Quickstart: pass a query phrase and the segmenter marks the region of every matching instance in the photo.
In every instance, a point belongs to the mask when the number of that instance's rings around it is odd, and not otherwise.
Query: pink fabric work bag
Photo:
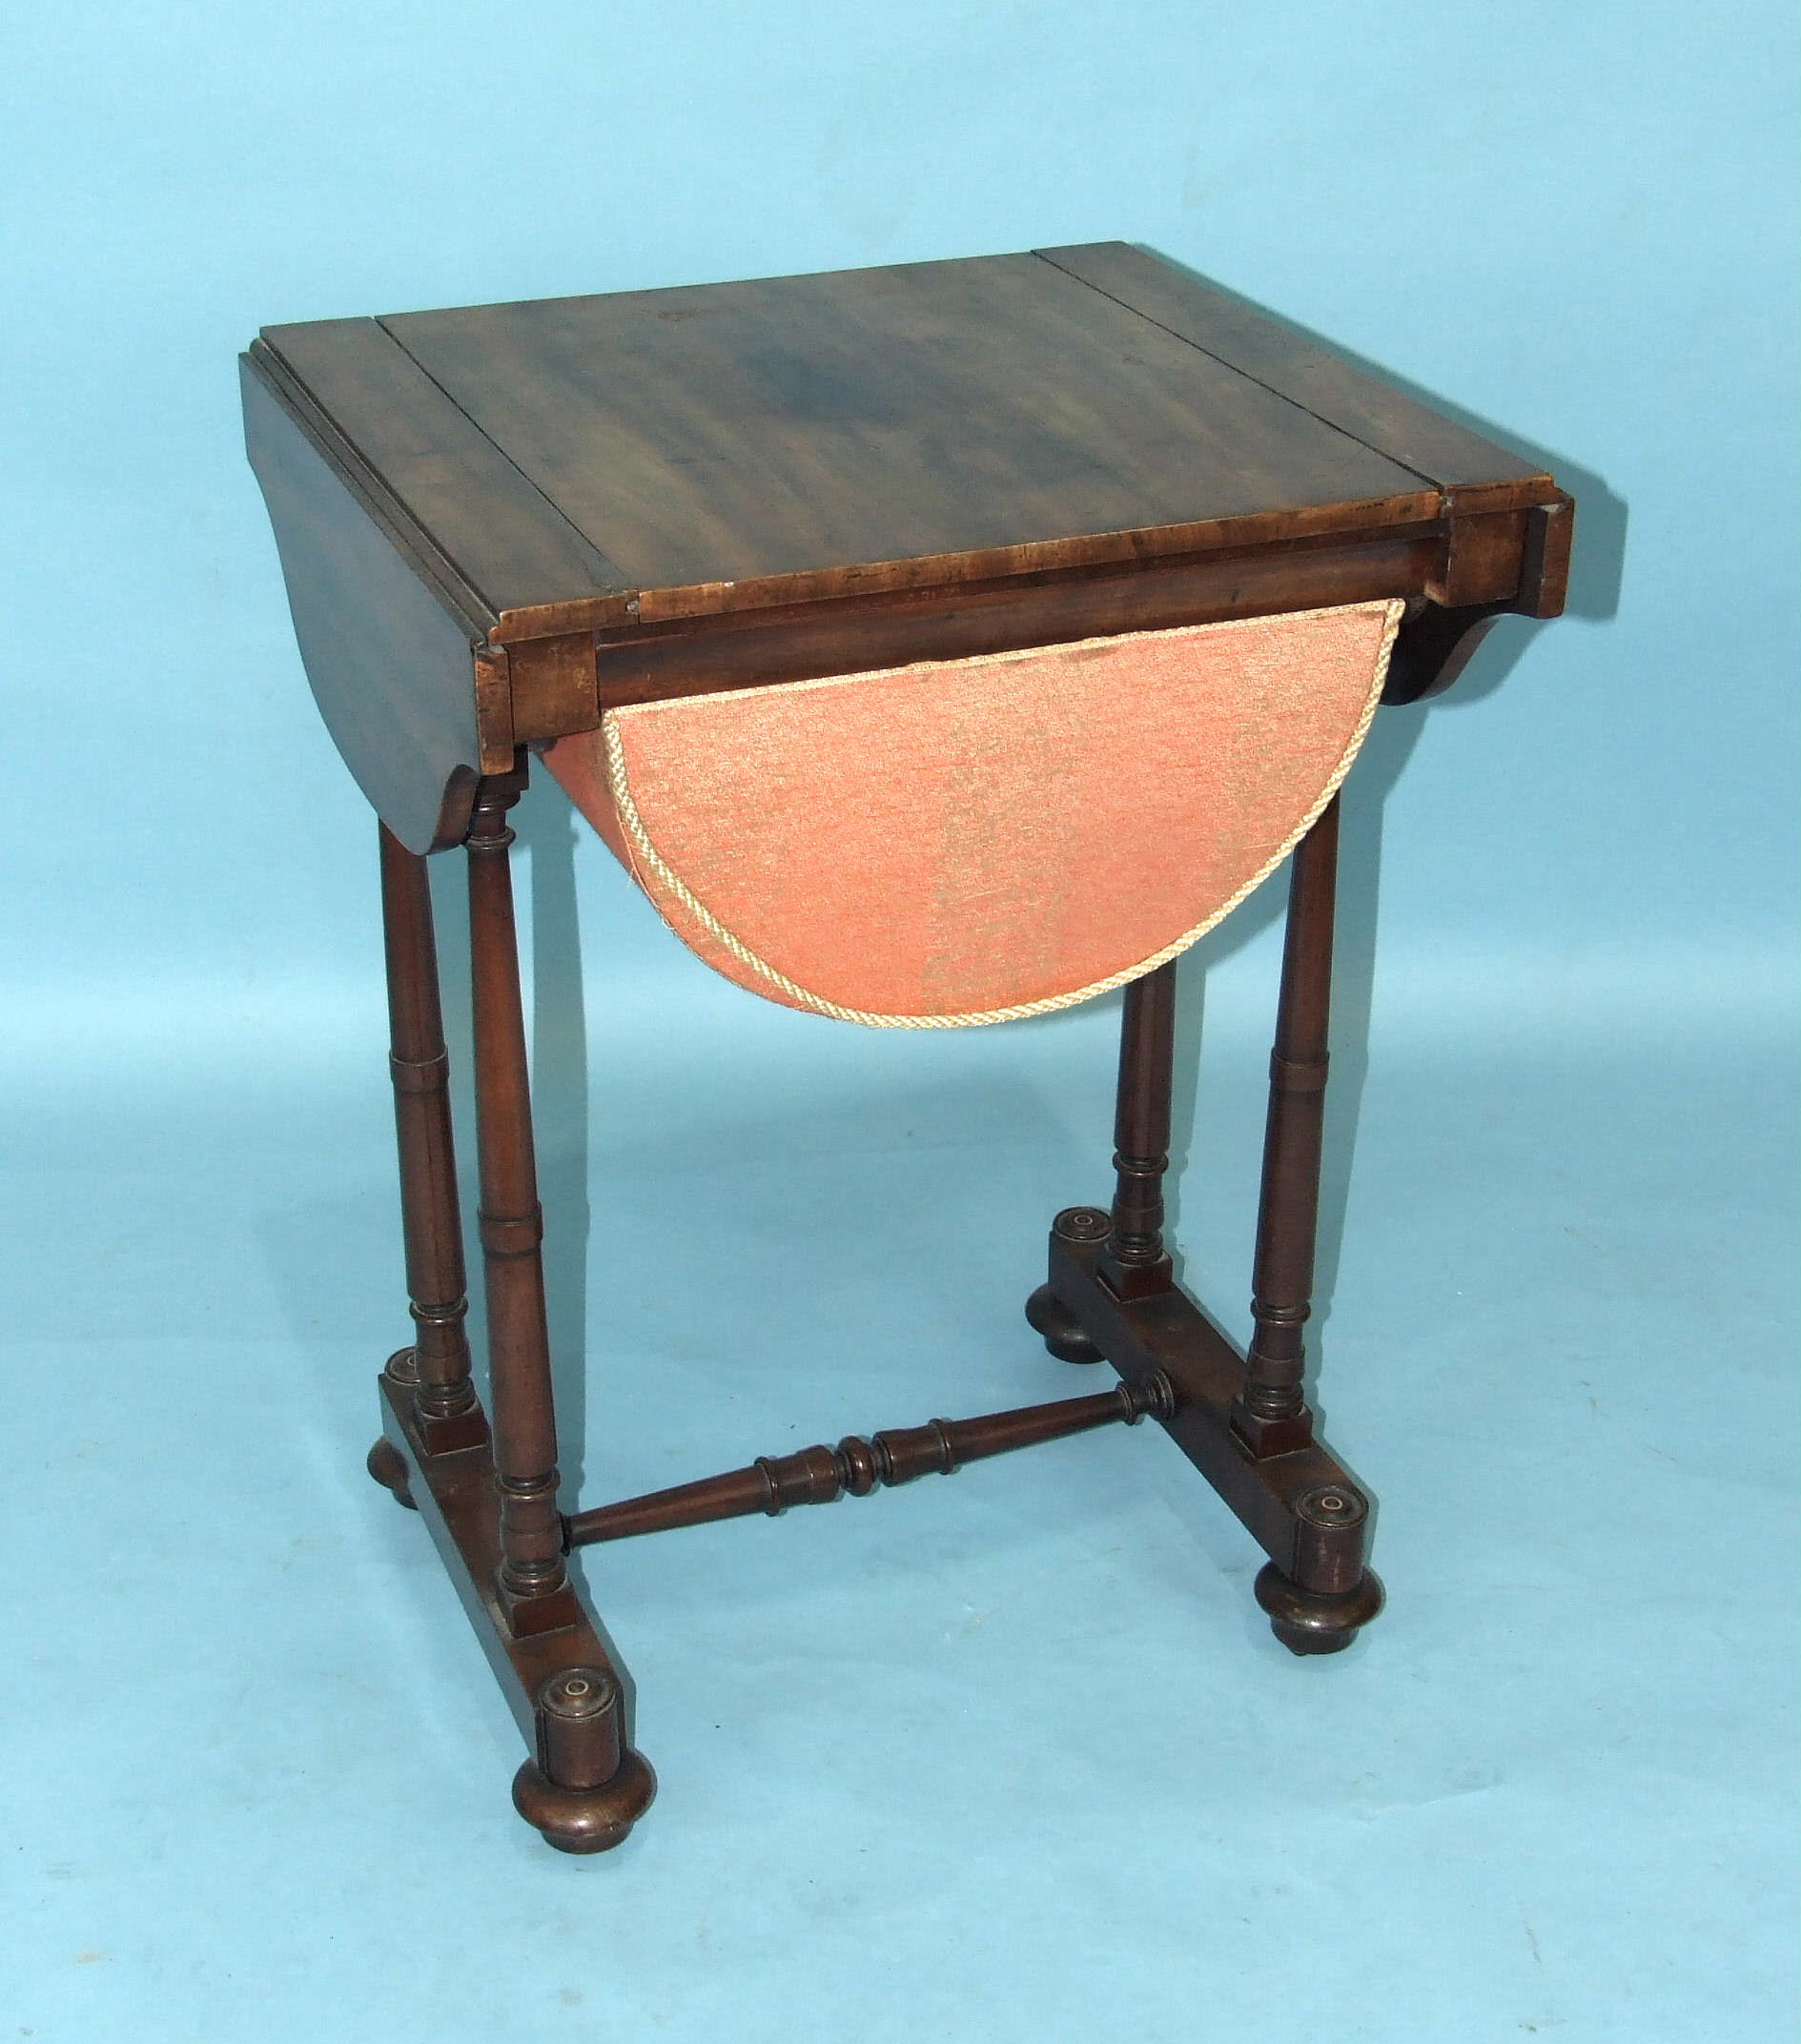
[[[546,764],[684,941],[719,972],[773,1000],[875,1027],[952,1027],[1010,1020],[1073,1004],[1136,979],[1196,942],[1275,869],[1334,795],[1370,727],[1402,605],[1382,603],[1189,627],[640,705],[607,712],[601,729],[556,742]]]

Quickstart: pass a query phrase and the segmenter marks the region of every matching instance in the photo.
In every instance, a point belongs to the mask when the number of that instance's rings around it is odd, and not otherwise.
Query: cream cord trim
[[[1386,603],[1386,622],[1370,693],[1350,740],[1320,795],[1299,824],[1262,866],[1218,910],[1151,956],[1079,990],[989,1012],[943,1015],[880,1014],[846,1008],[808,991],[751,950],[705,906],[657,851],[633,800],[616,712],[607,712],[603,721],[610,790],[631,845],[656,878],[727,952],[803,1007],[833,1018],[873,1028],[939,1029],[980,1026],[1031,1018],[1078,1004],[1115,990],[1176,958],[1212,930],[1263,884],[1318,820],[1340,788],[1367,734],[1379,704],[1404,603],[1397,599]],[[1158,631],[1103,636],[1054,648],[1033,647],[950,664],[968,666],[994,664],[1045,653],[1171,635]],[[798,691],[862,678],[837,676],[786,685]],[[1285,614],[1299,619],[1325,615],[1324,610]]]

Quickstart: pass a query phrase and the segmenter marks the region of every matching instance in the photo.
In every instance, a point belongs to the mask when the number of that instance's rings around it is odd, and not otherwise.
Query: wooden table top
[[[246,399],[252,450],[282,541],[292,597],[318,607],[307,667],[354,660],[343,605],[407,607],[372,555],[351,571],[357,520],[377,530],[471,645],[515,650],[509,674],[475,685],[484,771],[514,743],[592,726],[605,704],[1226,616],[1398,595],[1445,607],[1558,608],[1568,506],[1550,476],[1238,298],[1125,243],[1106,243],[982,258],[270,327],[250,348]],[[320,694],[379,686],[374,671]]]
[[[529,632],[528,613],[554,605],[558,629],[617,618],[630,602],[648,620],[1096,563],[1438,518],[1450,496],[1467,509],[1507,510],[1554,499],[1550,477],[1184,272],[1119,242],[1040,253],[274,327],[260,337],[415,529],[493,615]]]

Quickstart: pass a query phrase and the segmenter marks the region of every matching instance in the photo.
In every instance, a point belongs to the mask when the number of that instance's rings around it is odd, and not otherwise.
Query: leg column
[[[379,828],[380,864],[391,1034],[391,1071],[394,1090],[407,1284],[416,1332],[414,1345],[390,1357],[385,1373],[397,1388],[410,1389],[424,1444],[434,1454],[469,1446],[486,1439],[487,1429],[471,1379],[461,1216],[458,1192],[435,936],[425,860],[407,851],[383,826]],[[385,1441],[373,1452],[371,1469],[394,1487],[388,1465],[399,1460]]]
[[[557,1502],[557,1445],[541,1251],[542,1229],[538,1195],[509,855],[514,836],[505,816],[523,789],[523,774],[485,778],[479,788],[466,848],[468,860],[478,1130],[491,1379],[490,1397],[501,1551],[498,1587],[515,1633],[543,1632],[574,1622],[576,1607],[566,1580]]]
[[[1163,1245],[1163,1179],[1167,1170],[1170,1131],[1177,963],[1174,959],[1128,986],[1124,994],[1114,1161],[1116,1178],[1109,1244],[1098,1268],[1102,1282],[1122,1301],[1167,1292],[1173,1283],[1172,1261]]]
[[[1303,1399],[1304,1326],[1311,1310],[1325,1088],[1340,806],[1335,798],[1296,850],[1292,869],[1263,1162],[1252,1307],[1256,1324],[1243,1384],[1233,1413],[1233,1428],[1253,1454],[1263,1456],[1287,1452],[1311,1441],[1314,1423]]]
[[[1053,1232],[1077,1241],[1107,1242],[1096,1270],[1101,1282],[1122,1302],[1169,1292],[1173,1283],[1172,1262],[1162,1244],[1163,1207],[1162,1185],[1168,1163],[1174,1042],[1176,960],[1128,985],[1123,999],[1115,1135],[1115,1192],[1111,1216],[1094,1208],[1071,1208],[1056,1216]],[[1034,1291],[1026,1302],[1026,1317],[1054,1357],[1072,1363],[1100,1361],[1103,1354],[1068,1306],[1047,1284]]]
[[[1297,848],[1292,872],[1266,1134],[1252,1307],[1257,1325],[1230,1423],[1240,1443],[1259,1461],[1311,1447],[1314,1422],[1303,1397],[1304,1326],[1311,1309],[1325,1093],[1340,810],[1336,797]],[[1332,1653],[1346,1647],[1382,1606],[1381,1585],[1364,1565],[1368,1502],[1358,1487],[1341,1476],[1307,1488],[1290,1500],[1295,1538],[1284,1567],[1274,1560],[1259,1572],[1254,1588],[1279,1640],[1298,1655]]]

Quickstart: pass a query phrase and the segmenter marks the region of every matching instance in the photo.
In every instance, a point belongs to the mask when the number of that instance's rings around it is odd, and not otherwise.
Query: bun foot
[[[1296,1655],[1317,1655],[1340,1652],[1351,1645],[1361,1628],[1379,1613],[1384,1601],[1381,1586],[1375,1575],[1367,1570],[1350,1592],[1327,1593],[1304,1589],[1269,1564],[1260,1570],[1253,1585],[1257,1603],[1270,1617],[1275,1637]]]
[[[597,1788],[568,1788],[548,1779],[535,1760],[523,1762],[513,1782],[514,1808],[558,1850],[574,1855],[599,1854],[622,1844],[654,1797],[656,1782],[648,1763],[634,1749],[626,1749],[613,1777]]]
[[[612,1674],[604,1667],[577,1666],[563,1669],[542,1683],[535,1696],[538,1755],[522,1766],[512,1785],[515,1809],[558,1850],[580,1855],[599,1853],[619,1846],[652,1800],[657,1783],[648,1763],[626,1743],[622,1692]]]
[[[409,1509],[418,1509],[409,1487],[410,1473],[404,1460],[386,1436],[379,1437],[367,1454],[366,1466],[371,1477],[393,1494],[399,1503]]]
[[[1101,1350],[1086,1336],[1076,1318],[1046,1284],[1034,1291],[1025,1304],[1025,1318],[1043,1339],[1049,1354],[1060,1360],[1074,1364],[1092,1364],[1104,1359]]]

